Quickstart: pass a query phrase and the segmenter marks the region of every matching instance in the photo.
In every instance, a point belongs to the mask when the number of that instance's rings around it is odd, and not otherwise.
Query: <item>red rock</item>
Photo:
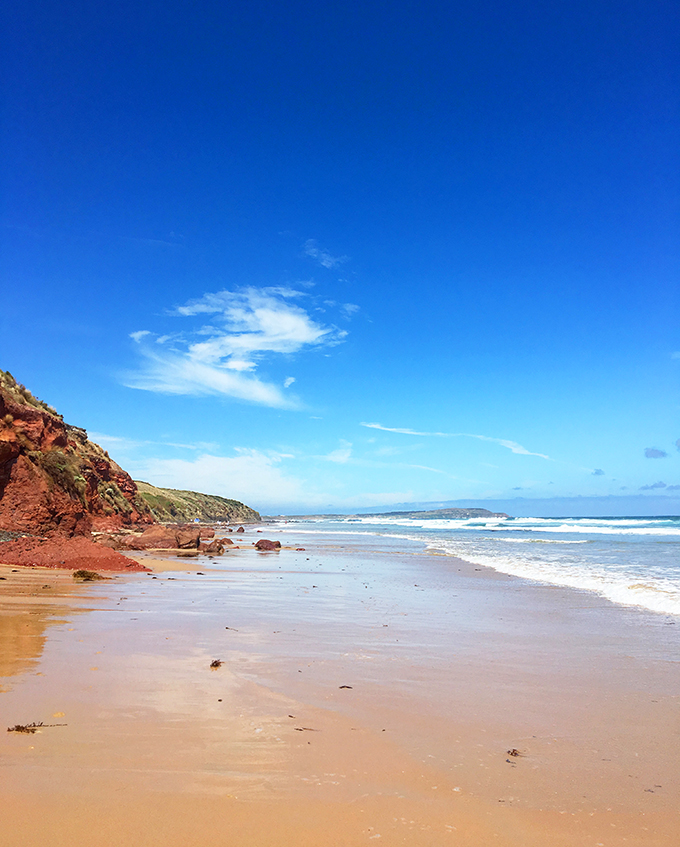
[[[225,538],[220,538],[219,541],[224,545],[233,545],[234,543],[231,539],[224,537]]]
[[[200,541],[200,530],[196,528],[185,528],[177,531],[176,536],[176,547],[183,549],[198,548]]]
[[[124,544],[123,543],[125,536],[117,534],[109,534],[103,533],[91,538],[96,543],[114,550],[118,550],[123,549]]]
[[[212,528],[206,527],[200,529],[200,539],[211,539],[215,537],[215,530]]]
[[[259,539],[255,545],[255,549],[262,551],[277,551],[281,549],[281,545],[279,541],[273,541],[266,539]]]
[[[305,551],[306,548],[296,548],[297,553],[298,552],[302,552]]]
[[[244,526],[240,526],[236,531],[238,533],[244,533],[245,531],[243,527]]]
[[[201,542],[199,546],[199,551],[203,553],[210,554],[220,555],[224,553],[224,546],[220,540],[216,539],[209,543]]]
[[[137,549],[171,549],[179,546],[177,542],[177,531],[161,525],[156,525],[146,529],[141,535],[136,538],[136,543],[140,545]]]
[[[83,537],[66,538],[57,534],[46,539],[26,538],[0,543],[0,562],[11,565],[32,566],[78,570],[83,569],[98,571],[147,571],[148,569],[136,562],[104,546]]]

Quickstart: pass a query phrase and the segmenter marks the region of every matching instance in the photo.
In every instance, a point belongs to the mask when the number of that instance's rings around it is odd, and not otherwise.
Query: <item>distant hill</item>
[[[393,511],[378,513],[363,516],[370,517],[399,517],[413,519],[439,519],[466,520],[480,518],[509,518],[509,515],[505,513],[497,513],[481,508],[443,508],[439,509],[404,511]]]
[[[355,518],[371,517],[376,518],[380,517],[433,520],[442,519],[465,520],[479,518],[510,518],[509,514],[492,512],[483,508],[442,508],[440,509],[375,512],[371,513],[366,512],[348,513],[321,513],[301,515],[300,514],[281,516],[266,516],[267,520],[278,520],[284,517],[296,519],[303,518],[336,518],[344,520]]]
[[[150,509],[156,520],[163,522],[191,522],[197,518],[203,522],[224,521],[230,523],[249,523],[260,522],[261,518],[258,512],[238,501],[217,496],[204,494],[191,491],[160,488],[142,481],[135,481],[138,491]]]

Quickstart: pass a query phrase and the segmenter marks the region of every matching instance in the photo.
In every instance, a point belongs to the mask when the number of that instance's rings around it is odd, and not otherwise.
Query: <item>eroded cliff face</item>
[[[100,446],[88,440],[86,430],[66,424],[56,411],[37,399],[8,373],[0,371],[0,528],[33,533],[57,532],[67,536],[88,534],[92,528],[113,529],[126,525],[154,523],[154,518],[131,477],[116,464]]]

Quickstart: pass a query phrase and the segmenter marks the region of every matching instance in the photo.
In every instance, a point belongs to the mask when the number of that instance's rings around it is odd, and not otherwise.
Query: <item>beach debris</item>
[[[96,572],[85,569],[79,569],[73,572],[73,578],[77,580],[88,581],[97,581],[107,579]]]
[[[240,630],[227,626],[225,626],[225,629],[228,630],[234,631],[238,632]]]
[[[14,732],[30,734],[36,733],[39,729],[52,727],[67,726],[67,724],[45,724],[42,722],[33,722],[25,725],[17,724],[12,727],[7,728],[7,732]]]
[[[506,751],[508,756],[509,755],[515,757],[520,757],[523,755],[520,751],[515,748],[513,748]]]
[[[302,552],[306,551],[306,548],[303,548],[299,547],[301,548],[296,548],[296,552]]]
[[[353,687],[354,686],[346,685],[341,685],[340,684],[339,689],[352,689]]]
[[[297,731],[312,731],[316,732],[321,730],[308,727],[295,727],[294,730]]]
[[[221,667],[224,662],[222,661],[224,660],[215,659],[211,661],[210,666],[211,669],[217,669]]]

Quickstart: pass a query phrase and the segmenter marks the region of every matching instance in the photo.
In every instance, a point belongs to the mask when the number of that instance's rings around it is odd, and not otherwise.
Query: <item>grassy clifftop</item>
[[[164,522],[175,521],[192,521],[197,518],[204,522],[223,521],[234,523],[248,523],[259,522],[261,518],[258,512],[238,501],[214,495],[209,495],[191,491],[159,488],[143,481],[135,481],[139,492],[150,508],[156,520]]]

